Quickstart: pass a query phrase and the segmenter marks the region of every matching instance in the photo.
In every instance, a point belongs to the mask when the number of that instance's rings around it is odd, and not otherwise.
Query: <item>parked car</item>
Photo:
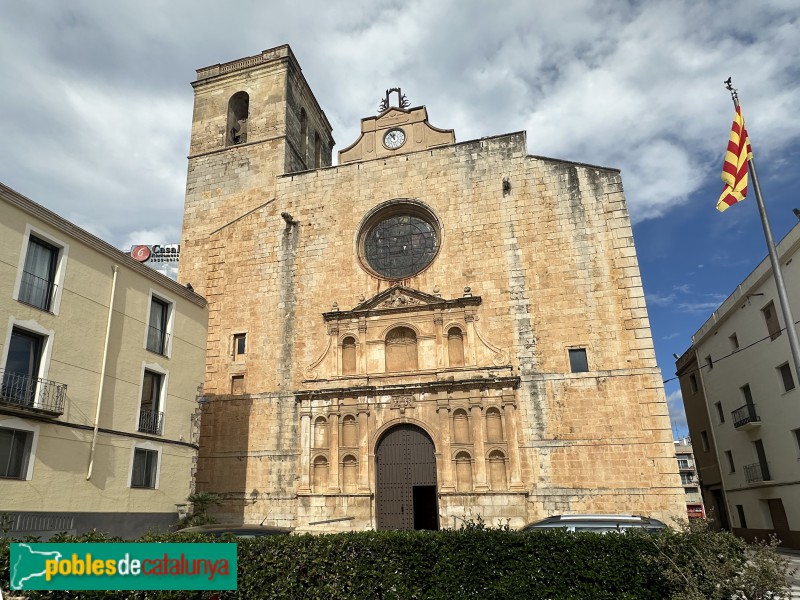
[[[665,524],[659,520],[642,516],[630,515],[584,514],[564,515],[552,516],[538,522],[526,525],[522,531],[531,531],[545,529],[563,528],[575,532],[588,532],[603,533],[638,528],[653,532],[665,529]]]
[[[257,525],[233,525],[208,524],[204,525],[194,526],[179,530],[179,533],[203,534],[218,537],[229,534],[239,538],[250,538],[266,536],[285,535],[289,535],[293,529],[289,528]]]

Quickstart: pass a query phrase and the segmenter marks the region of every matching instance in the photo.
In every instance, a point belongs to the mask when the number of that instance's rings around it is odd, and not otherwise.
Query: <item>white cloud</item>
[[[339,149],[357,139],[361,117],[374,114],[384,89],[400,84],[414,105],[427,104],[432,124],[455,129],[458,140],[528,129],[530,153],[621,168],[632,219],[655,218],[675,209],[703,184],[717,180],[733,111],[721,81],[730,74],[739,88],[755,152],[778,162],[787,146],[800,140],[800,85],[796,66],[800,61],[800,7],[796,2],[764,1],[756,8],[742,0],[726,3],[681,1],[610,4],[594,0],[575,0],[535,5],[519,0],[496,5],[469,0],[431,3],[420,0],[357,1],[344,10],[338,5],[311,0],[300,11],[295,3],[201,3],[179,0],[167,4],[122,0],[107,5],[80,0],[68,4],[10,3],[0,24],[0,79],[15,84],[0,86],[0,129],[5,133],[0,153],[0,180],[120,246],[130,230],[180,225],[192,102],[190,83],[196,68],[247,56],[282,43],[290,43],[311,86],[333,126]],[[242,20],[258,26],[236,27]]]

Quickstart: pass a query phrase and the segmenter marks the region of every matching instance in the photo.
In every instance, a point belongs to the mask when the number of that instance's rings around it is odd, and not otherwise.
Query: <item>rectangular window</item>
[[[568,349],[569,356],[570,368],[572,373],[588,372],[589,370],[586,350],[582,348]]]
[[[18,297],[19,301],[49,312],[52,307],[56,287],[55,280],[59,249],[52,245],[34,236],[30,236],[25,259]]]
[[[709,443],[707,432],[708,431],[704,430],[700,432],[702,448],[704,452],[708,452],[710,448]]]
[[[734,460],[732,455],[732,451],[726,449],[725,454],[728,464],[729,469],[729,473],[735,473],[736,471]]]
[[[718,422],[721,424],[725,422],[724,412],[722,407],[721,402],[716,402],[715,405],[718,417]]]
[[[39,373],[44,345],[45,337],[13,326],[9,346],[7,359],[3,373],[2,386],[0,390],[0,400],[21,406],[31,406],[35,404],[37,386],[39,382]]]
[[[234,334],[233,339],[233,348],[234,358],[236,359],[246,354],[246,336],[245,332],[240,334]]]
[[[143,380],[139,419],[138,431],[148,433],[161,435],[163,422],[163,413],[161,410],[161,399],[162,395],[163,375],[145,369]]]
[[[753,442],[755,448],[758,461],[760,467],[761,475],[763,481],[770,481],[771,477],[762,440],[760,439]]]
[[[131,487],[138,488],[147,488],[154,489],[156,486],[156,478],[158,466],[158,451],[136,448],[134,454],[131,481]]]
[[[28,468],[28,461],[30,457],[33,433],[31,432],[7,428],[0,428],[0,478],[21,479],[25,479]]]
[[[689,379],[690,387],[692,393],[696,393],[698,390],[698,385],[696,375],[693,373],[689,375]]]
[[[735,351],[739,349],[739,343],[737,334],[734,332],[729,338],[731,349]]]
[[[795,437],[795,441],[797,445],[798,451],[800,454],[800,429],[796,429],[792,431]]]
[[[694,483],[694,478],[692,474],[690,473],[682,473],[680,474],[681,480],[683,485],[690,485],[690,484]]]
[[[768,333],[772,341],[781,335],[781,329],[775,309],[773,301],[770,301],[762,310],[767,327]]]
[[[709,354],[708,356],[705,357],[706,364],[709,370],[713,369],[714,366],[712,358]]]
[[[740,389],[747,405],[753,405],[753,400],[751,390],[749,384],[746,384],[740,388]]]
[[[165,355],[167,347],[167,328],[169,308],[170,304],[152,296],[151,300],[146,349],[157,354]]]
[[[231,379],[231,395],[242,395],[245,393],[245,389],[244,385],[245,379],[244,375],[234,375]]]
[[[791,369],[788,363],[786,363],[777,368],[779,372],[783,385],[784,391],[787,392],[795,388],[795,382],[794,382]]]
[[[683,458],[679,458],[678,461],[678,465],[680,469],[688,469],[689,467],[689,463],[688,459]]]
[[[745,517],[744,509],[742,505],[736,505],[737,512],[740,524],[740,527],[744,529],[747,528],[747,525]]]

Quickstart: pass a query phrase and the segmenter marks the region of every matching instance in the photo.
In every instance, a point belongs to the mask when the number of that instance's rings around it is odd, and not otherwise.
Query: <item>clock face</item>
[[[390,130],[385,134],[383,142],[385,147],[391,150],[396,149],[403,145],[405,141],[405,134],[403,130],[398,128],[395,128]]]

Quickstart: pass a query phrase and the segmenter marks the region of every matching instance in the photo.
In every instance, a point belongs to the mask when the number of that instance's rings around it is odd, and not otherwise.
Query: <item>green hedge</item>
[[[238,541],[238,592],[220,592],[221,598],[272,599],[398,598],[463,599],[653,599],[766,598],[782,589],[786,567],[772,549],[763,546],[749,551],[745,543],[730,535],[695,530],[671,531],[656,535],[634,533],[617,535],[573,534],[559,530],[528,533],[472,527],[456,531],[424,532],[368,532],[255,538]],[[80,598],[140,598],[177,599],[207,597],[208,592],[82,592]],[[7,539],[0,544],[0,580],[6,592],[9,579],[9,548]],[[171,534],[146,536],[142,541],[211,541],[198,535]],[[80,536],[60,536],[50,541],[113,541],[97,533]],[[25,598],[75,598],[75,592],[26,592]]]

